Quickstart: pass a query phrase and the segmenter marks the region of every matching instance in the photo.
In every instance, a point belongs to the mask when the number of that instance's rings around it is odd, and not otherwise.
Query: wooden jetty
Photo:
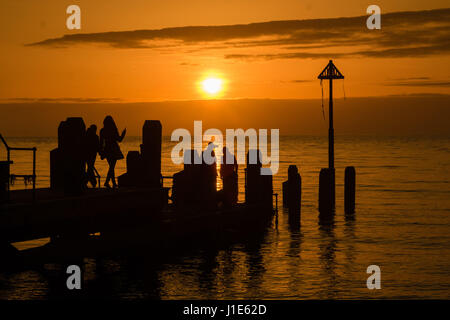
[[[8,201],[0,202],[0,253],[2,260],[0,267],[9,262],[28,260],[45,262],[51,260],[135,254],[142,254],[146,250],[152,252],[167,252],[174,249],[194,247],[200,244],[212,244],[227,240],[247,239],[271,222],[274,212],[273,204],[272,177],[255,174],[261,167],[261,163],[249,165],[246,171],[253,173],[246,178],[246,203],[220,203],[220,192],[215,191],[215,183],[211,178],[211,168],[206,165],[187,165],[174,181],[177,197],[169,196],[170,189],[163,186],[161,171],[161,124],[157,121],[145,121],[141,152],[131,151],[132,161],[127,156],[127,172],[119,178],[119,189],[95,188],[85,188],[83,184],[84,164],[78,155],[81,147],[80,140],[85,128],[81,118],[70,118],[60,125],[58,148],[51,151],[51,188],[8,191]],[[51,238],[46,246],[20,251],[14,250],[10,243],[33,240],[41,238]]]

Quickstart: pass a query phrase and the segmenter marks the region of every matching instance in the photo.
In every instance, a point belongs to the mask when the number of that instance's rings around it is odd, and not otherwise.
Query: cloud
[[[439,54],[446,54],[450,53],[450,41],[449,43],[442,45],[416,47],[394,48],[379,50],[368,50],[354,51],[342,53],[331,52],[331,51],[317,53],[313,52],[278,53],[274,54],[232,54],[224,55],[225,59],[250,60],[264,60],[287,59],[311,59],[344,58],[357,58],[361,57],[372,58],[391,58],[414,57],[422,57]]]
[[[181,62],[183,63],[179,63],[179,65],[184,66],[191,66],[196,67],[194,66],[199,66],[199,64],[197,63],[185,62]]]
[[[431,78],[429,77],[421,76],[423,77],[407,77],[393,78],[392,80],[399,81],[403,81],[420,80],[428,80]]]
[[[282,81],[280,82],[287,83],[308,83],[313,82],[313,80],[303,79],[295,79],[293,80],[286,81]]]
[[[91,45],[102,45],[114,48],[162,49],[177,52],[181,49],[190,52],[209,50],[217,50],[223,54],[223,48],[232,51],[224,55],[225,59],[246,60],[303,59],[361,57],[380,58],[423,57],[450,53],[450,9],[427,10],[429,11],[399,12],[382,14],[381,30],[368,30],[366,26],[366,16],[303,20],[276,21],[246,24],[214,26],[191,26],[150,30],[141,30],[64,35],[58,38],[47,39],[27,45],[32,46],[65,48],[80,44]]]
[[[431,80],[426,77],[422,77],[424,78],[407,78],[403,80],[386,83],[385,86],[394,86],[413,87],[450,87],[450,81],[446,80]]]
[[[119,98],[31,98],[19,97],[17,98],[12,98],[0,99],[0,103],[109,103],[120,102],[123,100]]]

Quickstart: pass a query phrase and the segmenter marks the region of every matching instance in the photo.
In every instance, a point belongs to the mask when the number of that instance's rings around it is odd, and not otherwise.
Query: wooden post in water
[[[334,209],[333,204],[331,200],[332,196],[332,182],[334,178],[334,170],[327,168],[322,168],[320,172],[319,179],[319,218],[322,220],[331,220],[334,214]]]
[[[331,59],[328,64],[318,77],[321,81],[325,79],[329,79],[329,121],[328,144],[328,162],[329,164],[327,173],[323,173],[324,176],[322,180],[318,179],[320,185],[320,180],[323,183],[329,183],[329,186],[322,186],[322,190],[328,190],[329,194],[327,197],[322,196],[322,200],[319,196],[319,201],[324,201],[331,202],[328,204],[323,203],[322,205],[319,203],[319,207],[325,208],[329,208],[334,212],[335,204],[335,176],[334,169],[334,137],[333,114],[333,79],[345,79],[341,72],[337,69]],[[325,180],[325,174],[327,178]],[[319,190],[321,187],[319,186]]]
[[[282,199],[283,207],[288,208],[288,180],[282,183]]]
[[[288,180],[283,183],[283,206],[289,209],[289,214],[299,214],[301,209],[301,177],[299,173],[298,174],[298,169],[296,165],[290,165],[288,169]]]
[[[249,150],[247,154],[246,182],[245,195],[245,203],[250,204],[258,203],[260,200],[260,192],[261,186],[260,182],[262,162],[261,161],[261,154],[259,150]]]
[[[344,199],[345,213],[348,214],[354,214],[355,210],[355,203],[356,181],[356,172],[354,166],[350,166],[345,168],[345,184]]]
[[[183,155],[184,159],[184,169],[181,171],[173,175],[172,201],[177,209],[184,209],[186,206],[193,207],[197,206],[202,203],[202,181],[201,177],[202,171],[201,157],[194,148],[190,150],[185,150]]]
[[[273,209],[273,176],[271,175],[261,175],[260,173],[260,195],[261,203],[263,203],[265,208],[268,208]]]
[[[273,209],[273,179],[272,175],[261,175],[262,161],[262,152],[258,149],[253,149],[248,151],[247,156],[247,161],[245,189],[245,202],[248,204],[262,204],[265,208],[269,208]]]

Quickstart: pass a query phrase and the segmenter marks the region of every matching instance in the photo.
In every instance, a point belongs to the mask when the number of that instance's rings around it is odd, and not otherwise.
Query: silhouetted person
[[[109,181],[112,181],[113,185],[113,189],[117,187],[115,179],[115,167],[117,160],[123,159],[124,157],[121,151],[118,143],[122,141],[127,133],[125,128],[120,136],[116,124],[111,116],[106,116],[103,122],[104,127],[100,131],[100,145],[101,151],[100,155],[102,160],[106,158],[109,164],[109,168],[104,186],[110,189]]]
[[[220,176],[223,182],[223,201],[226,206],[230,206],[236,204],[238,199],[238,187],[237,183],[238,177],[238,165],[236,159],[233,154],[230,153],[226,147],[223,147],[223,153],[220,171]]]
[[[87,166],[87,182],[90,182],[95,189],[97,182],[95,172],[95,163],[97,154],[100,150],[100,144],[99,137],[97,134],[97,125],[92,125],[86,130],[85,145],[85,158]]]

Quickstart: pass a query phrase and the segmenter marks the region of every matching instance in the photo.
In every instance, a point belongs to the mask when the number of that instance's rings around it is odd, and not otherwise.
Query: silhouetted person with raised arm
[[[97,154],[100,150],[100,144],[99,137],[97,134],[97,125],[91,125],[86,132],[85,141],[85,158],[87,166],[87,182],[91,183],[92,187],[96,188],[97,182],[95,172],[95,163]]]
[[[220,170],[220,176],[223,182],[223,201],[226,206],[230,206],[236,204],[238,199],[238,186],[237,182],[238,178],[238,165],[236,159],[233,154],[230,153],[227,147],[223,147],[223,153],[221,165]]]
[[[113,189],[117,187],[115,179],[115,167],[117,160],[123,159],[124,157],[121,151],[118,143],[122,141],[127,133],[125,128],[120,136],[116,125],[112,117],[108,115],[105,118],[103,122],[104,127],[101,129],[100,134],[101,158],[103,159],[106,158],[108,162],[109,166],[108,172],[104,186],[107,188],[111,188],[108,181],[112,181],[113,185]]]

